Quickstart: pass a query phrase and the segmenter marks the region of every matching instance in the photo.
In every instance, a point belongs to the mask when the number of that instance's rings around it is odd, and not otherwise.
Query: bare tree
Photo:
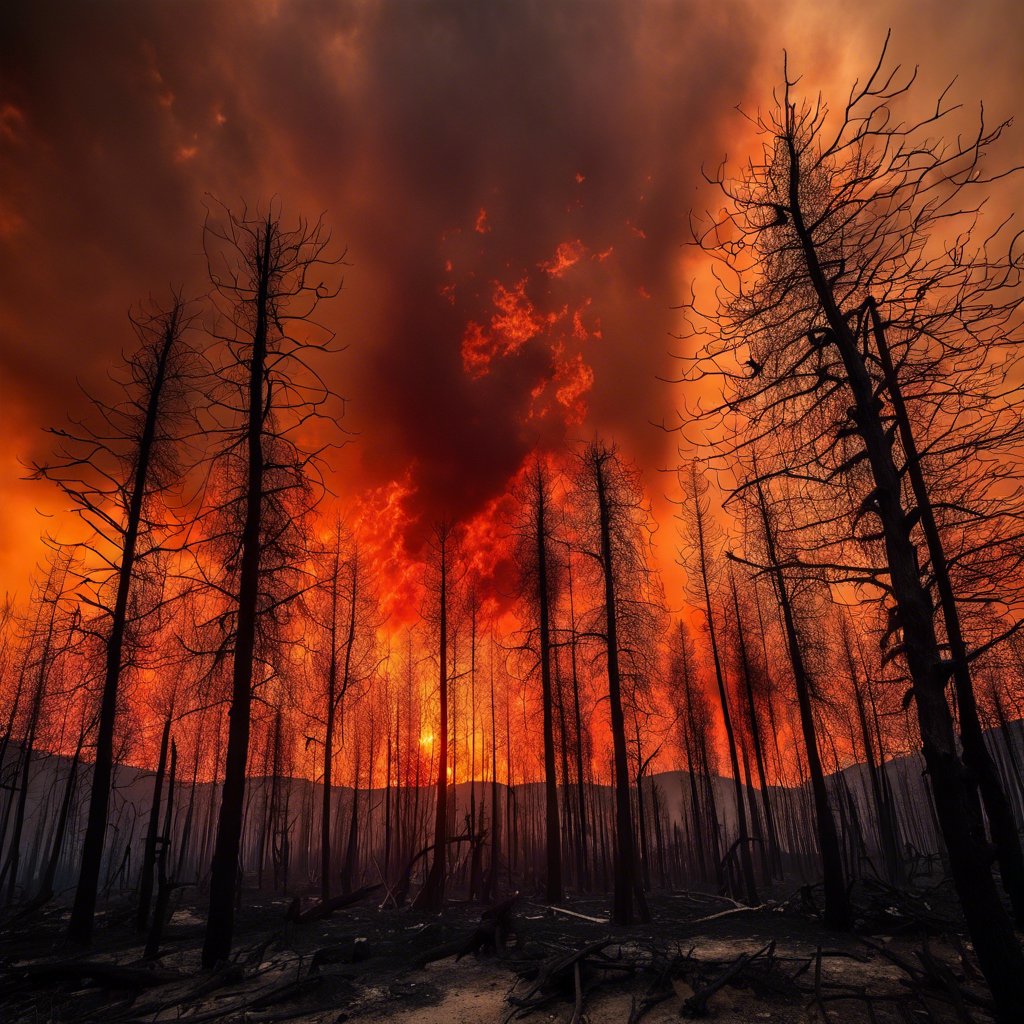
[[[70,427],[50,430],[60,443],[52,461],[34,466],[34,477],[54,481],[69,498],[89,532],[82,548],[90,557],[82,584],[83,600],[99,613],[91,627],[101,632],[105,645],[105,665],[89,809],[78,884],[69,924],[69,936],[78,941],[90,941],[107,823],[119,689],[125,666],[127,637],[140,616],[149,611],[132,587],[167,538],[169,523],[164,504],[169,493],[180,486],[182,475],[181,444],[189,429],[188,401],[200,367],[195,351],[185,341],[193,313],[177,292],[167,307],[131,316],[138,347],[124,359],[122,384],[126,397],[113,404],[92,397],[93,421],[74,421]]]
[[[615,795],[615,847],[612,921],[620,925],[632,924],[635,911],[645,922],[649,917],[638,866],[624,715],[624,672],[638,667],[644,654],[639,645],[647,631],[645,627],[658,604],[648,563],[650,519],[634,472],[628,468],[614,448],[595,440],[580,454],[575,481],[578,522],[576,541],[595,573],[595,588],[600,597],[588,632],[600,642],[605,659],[613,749],[612,764]]]
[[[745,724],[754,752],[761,795],[761,804],[765,825],[762,854],[765,882],[770,883],[774,870],[780,865],[778,839],[769,789],[764,748],[754,682],[764,669],[758,663],[748,635],[747,611],[742,605],[740,598],[740,586],[735,572],[730,572],[729,587],[731,593],[736,632],[735,645],[742,687],[740,701],[746,713]]]
[[[545,843],[546,851],[545,902],[559,904],[563,899],[560,825],[554,737],[553,639],[552,610],[557,601],[557,578],[559,568],[555,560],[556,544],[554,533],[555,509],[549,470],[539,455],[534,458],[522,487],[521,502],[522,520],[517,531],[517,563],[520,574],[520,587],[528,605],[535,630],[536,654],[540,669],[545,798]]]
[[[669,663],[667,677],[672,700],[677,710],[677,721],[680,732],[688,779],[690,814],[692,822],[692,851],[699,874],[704,879],[712,879],[721,887],[723,880],[718,815],[712,780],[716,763],[713,750],[709,744],[709,735],[713,729],[711,702],[697,673],[696,656],[693,641],[684,623],[678,621],[669,638]]]
[[[57,549],[49,556],[45,580],[34,588],[33,600],[34,610],[25,635],[26,649],[23,668],[29,687],[29,697],[24,717],[17,763],[17,800],[12,785],[13,819],[6,855],[0,874],[0,886],[6,881],[8,905],[14,901],[20,868],[22,839],[33,759],[40,730],[45,722],[45,708],[52,676],[60,660],[80,637],[77,627],[79,618],[77,606],[69,600],[73,559],[70,550]],[[6,813],[0,840],[7,835]]]
[[[431,564],[432,579],[429,586],[432,602],[430,617],[436,633],[437,647],[439,716],[436,735],[437,773],[432,859],[428,874],[414,904],[417,909],[440,910],[444,903],[447,868],[447,841],[449,749],[449,655],[450,635],[449,614],[455,575],[453,566],[456,555],[456,540],[450,523],[440,523],[434,529]]]
[[[344,743],[344,705],[350,690],[368,683],[377,664],[376,630],[382,621],[377,609],[374,582],[356,542],[347,536],[339,520],[335,526],[332,544],[318,556],[318,585],[307,604],[308,612],[323,637],[314,647],[313,670],[318,678],[310,681],[317,687],[319,678],[326,680],[326,690],[311,710],[318,718],[323,713],[323,782],[321,828],[321,899],[329,899],[332,873],[331,831],[332,827],[332,793],[336,729],[340,722]]]
[[[857,82],[835,118],[823,101],[797,103],[788,73],[774,105],[754,122],[765,138],[763,154],[734,179],[716,176],[727,197],[727,210],[697,240],[719,263],[717,303],[707,318],[693,305],[692,332],[707,339],[697,356],[697,376],[715,376],[723,385],[724,403],[709,414],[721,418],[722,454],[735,463],[754,447],[762,460],[756,473],[747,459],[747,477],[783,479],[807,526],[809,555],[795,560],[794,567],[875,589],[888,604],[887,662],[906,665],[937,816],[969,930],[1002,1021],[1024,1016],[1024,958],[993,881],[977,787],[959,757],[945,684],[967,685],[966,667],[1006,634],[978,636],[973,650],[957,642],[956,595],[940,580],[943,564],[956,566],[962,597],[988,604],[1015,592],[1020,561],[1020,503],[1005,484],[1019,475],[1020,405],[1013,381],[1023,300],[1020,261],[997,225],[979,241],[972,238],[985,198],[972,198],[1002,175],[984,171],[984,154],[1006,127],[1001,124],[943,144],[934,131],[954,113],[945,91],[924,119],[902,120],[899,111],[915,75],[883,70],[885,53],[864,83]],[[1007,826],[996,795],[991,819],[1005,882],[1016,902],[1019,836]],[[984,774],[969,730],[963,731],[965,751]],[[959,708],[970,716],[974,700],[965,692]],[[1005,459],[1004,469],[994,470],[994,455]]]
[[[260,630],[281,623],[286,607],[308,583],[294,577],[301,572],[304,540],[296,534],[302,513],[315,505],[321,452],[301,449],[295,432],[312,418],[324,415],[333,396],[308,361],[311,353],[329,350],[330,336],[316,341],[314,314],[319,302],[338,293],[319,277],[339,262],[329,255],[330,237],[321,220],[285,229],[273,203],[263,215],[235,214],[223,209],[219,221],[209,217],[205,229],[207,259],[221,321],[218,336],[224,347],[223,365],[218,368],[220,389],[213,413],[224,440],[214,466],[219,469],[216,515],[209,515],[211,539],[220,553],[225,577],[215,584],[227,602],[226,634],[232,662],[228,738],[222,795],[212,867],[210,906],[203,952],[203,965],[211,966],[227,958],[231,946],[246,780],[252,700],[270,653]]]
[[[692,596],[699,602],[705,615],[719,699],[732,771],[738,824],[737,852],[742,869],[745,899],[751,904],[758,902],[751,852],[746,809],[744,801],[735,733],[720,649],[712,591],[720,575],[720,554],[721,532],[711,516],[707,482],[694,461],[679,471],[679,480],[683,495],[679,504],[681,521],[691,548],[689,556],[681,559],[690,572],[688,585]]]
[[[825,920],[832,927],[844,929],[851,925],[851,911],[843,869],[837,829],[827,790],[820,754],[812,700],[813,682],[807,665],[793,601],[792,586],[781,566],[784,558],[779,553],[776,524],[766,491],[766,484],[758,480],[755,487],[756,510],[765,562],[769,569],[782,615],[789,656],[797,698],[801,729],[810,775],[825,895]]]

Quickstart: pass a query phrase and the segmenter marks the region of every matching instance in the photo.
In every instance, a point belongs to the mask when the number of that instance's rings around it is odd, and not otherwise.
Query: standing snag
[[[1002,584],[1001,601],[1016,592],[1006,540],[1019,532],[1020,492],[1006,493],[1013,469],[996,477],[988,471],[992,453],[1016,449],[1023,437],[1019,406],[1003,383],[1020,358],[1013,342],[1024,300],[1014,242],[997,231],[981,241],[971,241],[985,201],[978,193],[1002,174],[985,172],[985,151],[1001,137],[1005,123],[944,144],[934,132],[954,111],[943,92],[932,113],[915,122],[899,115],[915,75],[883,70],[885,51],[874,69],[835,117],[822,100],[798,103],[788,71],[775,105],[755,121],[765,141],[761,155],[734,179],[719,179],[727,209],[696,241],[719,265],[714,309],[689,308],[690,336],[700,344],[689,379],[720,382],[724,400],[704,418],[714,420],[743,492],[759,481],[776,480],[804,527],[809,552],[801,567],[832,582],[872,589],[888,607],[887,664],[906,666],[936,813],[968,928],[1003,1021],[1024,1016],[1024,957],[991,875],[988,838],[975,783],[959,755],[946,686],[952,668],[967,683],[952,602],[934,598],[931,559],[952,559],[930,539],[929,510],[942,509],[946,539],[956,543],[955,565],[973,604],[993,601],[992,581]],[[993,837],[1003,844],[1008,886],[1016,886],[1016,834],[1004,827],[997,799],[993,806]],[[927,449],[893,409],[918,406],[928,434]],[[942,503],[918,504],[927,490],[945,495]],[[1001,638],[991,634],[975,650],[980,654]],[[752,359],[759,369],[753,374],[739,370]],[[887,369],[886,346],[899,352]]]
[[[720,573],[720,532],[712,519],[707,495],[708,485],[695,462],[678,471],[683,495],[680,505],[680,517],[692,549],[692,566],[689,587],[692,596],[701,606],[704,613],[732,773],[738,829],[735,847],[741,867],[745,900],[754,906],[758,901],[746,807],[743,796],[736,739],[717,630],[713,595]]]
[[[206,224],[206,254],[221,322],[217,334],[223,346],[212,415],[221,444],[212,466],[219,485],[217,504],[204,515],[209,537],[223,570],[216,589],[229,599],[222,627],[231,651],[230,707],[223,787],[214,848],[203,963],[208,967],[226,959],[230,953],[241,841],[253,695],[270,671],[274,655],[273,629],[283,623],[286,610],[306,584],[304,577],[306,543],[301,532],[302,516],[315,506],[321,486],[318,467],[321,450],[302,449],[296,431],[311,418],[328,414],[332,394],[308,361],[312,353],[328,351],[330,337],[318,341],[313,316],[320,302],[338,293],[317,280],[340,261],[329,254],[330,237],[321,221],[285,228],[273,204],[260,216],[221,210],[219,222],[211,215]]]
[[[661,608],[648,560],[650,520],[634,474],[623,462],[615,448],[595,440],[580,453],[575,479],[577,541],[593,576],[598,602],[593,612],[591,631],[600,638],[607,677],[615,811],[612,921],[623,926],[633,923],[635,913],[643,921],[650,919],[638,864],[625,728],[625,677],[631,673],[643,674],[644,635]]]
[[[555,693],[553,684],[555,652],[553,644],[553,609],[556,603],[558,566],[555,556],[556,552],[554,532],[555,511],[550,472],[538,454],[529,468],[522,495],[522,522],[518,532],[517,559],[520,575],[520,584],[535,624],[535,645],[541,681],[542,732],[545,803],[545,901],[550,904],[561,903],[563,896],[560,821],[554,735]]]
[[[82,582],[84,599],[100,617],[94,625],[104,636],[105,660],[88,816],[77,888],[69,926],[69,937],[82,943],[91,940],[101,865],[103,859],[113,767],[113,748],[120,686],[131,635],[159,599],[141,600],[141,580],[174,530],[164,503],[180,484],[183,472],[182,445],[192,426],[189,406],[201,367],[199,356],[186,340],[194,314],[181,296],[175,293],[168,307],[132,316],[139,347],[125,360],[124,398],[115,405],[92,399],[96,422],[52,430],[60,445],[52,461],[34,466],[35,476],[55,482],[73,502],[73,508],[90,532],[87,544],[90,557]]]

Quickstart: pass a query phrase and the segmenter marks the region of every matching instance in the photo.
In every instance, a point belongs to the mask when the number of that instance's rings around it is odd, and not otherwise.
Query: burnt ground
[[[857,887],[858,924],[854,934],[828,931],[818,918],[814,891],[781,892],[758,909],[740,909],[728,898],[692,892],[653,896],[651,924],[622,929],[608,925],[606,898],[572,898],[556,913],[524,896],[490,914],[479,904],[452,901],[442,916],[378,907],[379,891],[323,919],[288,920],[290,899],[248,893],[238,918],[233,961],[213,971],[200,970],[204,904],[183,893],[164,934],[157,960],[143,960],[143,939],[132,929],[133,903],[112,904],[98,924],[95,943],[87,953],[68,946],[62,937],[68,911],[55,905],[0,927],[0,1020],[7,1022],[225,1022],[304,1022],[385,1021],[446,1024],[495,1021],[656,1022],[705,1016],[721,1022],[987,1022],[989,1001],[946,885],[908,893],[876,885]]]

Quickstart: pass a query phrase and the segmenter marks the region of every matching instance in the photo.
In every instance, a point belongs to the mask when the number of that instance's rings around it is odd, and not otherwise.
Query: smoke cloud
[[[782,46],[817,87],[848,82],[873,62],[889,21],[886,5],[792,4],[783,15],[758,2],[465,2],[425,3],[21,4],[0,35],[0,351],[2,360],[0,496],[11,525],[0,541],[0,581],[21,590],[38,528],[33,506],[59,511],[36,485],[25,483],[17,459],[41,455],[47,441],[37,430],[82,407],[77,382],[102,393],[106,369],[129,341],[129,306],[178,282],[195,293],[204,289],[201,225],[207,193],[235,207],[277,196],[288,218],[325,212],[340,249],[348,249],[344,291],[324,314],[345,351],[323,367],[348,404],[346,426],[356,436],[336,461],[334,488],[344,501],[386,495],[405,523],[396,541],[415,551],[435,517],[470,518],[498,499],[530,449],[603,433],[651,472],[670,463],[675,442],[651,426],[678,403],[659,376],[672,375],[673,332],[694,256],[686,248],[689,212],[715,199],[703,186],[699,169],[749,145],[748,127],[733,108],[765,102],[780,74]],[[930,67],[936,81],[964,71],[963,95],[1009,106],[1023,84],[1014,46],[1022,15],[1012,2],[971,7],[936,3],[901,5],[893,46]]]

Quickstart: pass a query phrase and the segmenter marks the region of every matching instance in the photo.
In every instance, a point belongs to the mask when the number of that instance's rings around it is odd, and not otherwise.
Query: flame
[[[559,244],[552,258],[539,264],[540,268],[553,277],[561,277],[581,260],[586,252],[586,248],[580,240],[575,240]]]
[[[594,371],[583,359],[582,354],[577,352],[571,358],[557,362],[554,380],[556,386],[555,393],[556,400],[566,411],[565,417],[567,424],[577,424],[582,422],[587,412],[586,396],[594,385]]]
[[[394,480],[364,493],[359,500],[353,518],[353,529],[363,552],[376,577],[383,611],[393,626],[415,621],[421,601],[422,580],[418,565],[407,550],[406,537],[415,520],[408,510],[408,505],[415,492],[411,482],[411,466],[402,480]]]
[[[464,370],[472,378],[477,379],[487,374],[496,356],[507,357],[515,354],[528,342],[540,335],[565,315],[566,311],[547,313],[540,312],[527,294],[527,278],[522,278],[510,288],[497,281],[493,282],[492,302],[494,311],[487,329],[473,319],[468,323],[463,334],[461,350]]]

